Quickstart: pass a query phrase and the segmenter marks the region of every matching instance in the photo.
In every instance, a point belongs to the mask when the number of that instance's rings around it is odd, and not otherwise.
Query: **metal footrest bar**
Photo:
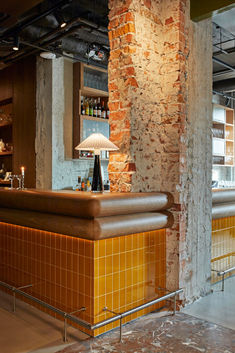
[[[173,314],[175,314],[176,310],[176,296],[184,291],[182,290],[184,289],[179,289],[175,291],[167,294],[163,296],[150,301],[146,303],[129,310],[122,313],[116,313],[106,307],[103,308],[104,311],[108,311],[114,314],[115,316],[102,321],[98,323],[91,326],[91,329],[94,330],[101,327],[116,321],[120,319],[120,343],[122,340],[122,319],[125,317],[144,309],[150,306],[170,298],[174,296],[174,309]]]
[[[235,270],[235,266],[232,267],[228,269],[223,271],[214,270],[212,270],[217,272],[217,276],[222,276],[222,287],[221,291],[224,291],[224,284],[225,276],[226,274],[231,272]]]
[[[174,296],[174,315],[176,311],[176,296],[184,291],[181,289],[177,290],[143,304],[119,314],[115,314],[115,312],[111,311],[115,316],[104,320],[93,325],[73,315],[76,312],[67,313],[39,299],[31,295],[4,282],[0,281],[0,285],[16,293],[21,295],[26,298],[31,300],[48,309],[60,315],[66,319],[65,327],[64,332],[64,341],[67,337],[67,318],[71,321],[88,330],[94,330],[107,325],[120,319],[120,341],[122,338],[122,319],[127,316],[128,316],[162,301],[166,300]],[[75,312],[87,310],[83,307]],[[104,310],[109,311],[108,307],[103,309]]]

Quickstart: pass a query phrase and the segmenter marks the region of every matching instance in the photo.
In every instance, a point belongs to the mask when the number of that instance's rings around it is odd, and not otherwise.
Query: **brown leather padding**
[[[117,215],[122,215],[139,213],[166,210],[173,204],[173,196],[169,193],[94,193],[67,191],[35,190],[37,189],[19,190],[11,190],[3,187],[0,191],[0,207],[4,207],[8,208],[57,214],[83,218],[93,219],[99,217],[105,217]]]
[[[0,208],[0,220],[4,222],[24,226],[57,233],[91,240],[95,240],[118,236],[139,233],[164,228],[173,226],[173,216],[168,212],[160,213],[154,212],[142,213],[131,215],[122,215],[106,217],[102,217],[94,219],[84,219],[68,216],[58,215],[31,211],[27,211],[15,209]]]
[[[215,204],[223,203],[223,204],[231,202],[235,202],[235,189],[223,189],[221,190],[213,190],[212,195],[212,202],[213,206]]]

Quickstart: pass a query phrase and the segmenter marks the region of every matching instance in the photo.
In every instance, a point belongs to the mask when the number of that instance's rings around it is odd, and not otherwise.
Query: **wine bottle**
[[[97,117],[98,112],[97,107],[97,103],[96,98],[94,101],[93,114],[94,117]]]
[[[98,98],[97,111],[97,117],[100,118],[101,118],[101,109],[100,98]]]
[[[93,116],[93,100],[91,97],[89,105],[89,116]]]
[[[107,103],[106,119],[109,119],[110,113],[109,108]]]
[[[83,96],[81,96],[81,114],[84,115],[85,115],[85,108],[84,103]]]
[[[89,115],[89,103],[88,98],[86,98],[85,107],[85,114],[88,115]]]
[[[101,118],[106,119],[106,111],[104,105],[104,101],[102,101],[101,106]]]

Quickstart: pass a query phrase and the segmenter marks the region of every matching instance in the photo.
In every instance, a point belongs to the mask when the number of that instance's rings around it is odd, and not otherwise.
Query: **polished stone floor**
[[[165,312],[150,314],[124,326],[123,331],[123,342],[119,343],[119,330],[115,330],[98,338],[93,339],[70,327],[68,331],[68,343],[62,342],[63,323],[18,300],[16,313],[12,313],[12,298],[0,291],[0,353],[71,353],[81,352],[104,353],[109,352],[132,353],[146,352],[173,353],[196,353],[200,352],[211,353],[235,353],[235,276],[226,280],[224,293],[220,289],[220,284],[213,287],[213,293],[186,307],[174,317]]]
[[[196,353],[200,352],[211,353],[235,353],[235,331],[223,327],[188,315],[183,313],[178,313],[174,316],[170,316],[159,318],[154,314],[149,315],[129,324],[125,325],[123,332],[123,339],[122,343],[119,342],[117,330],[95,339],[91,339],[78,343],[74,344],[58,352],[69,353],[87,352],[100,353],[107,353],[111,352],[116,353],[134,353],[141,352],[152,353],[156,352],[163,353]]]

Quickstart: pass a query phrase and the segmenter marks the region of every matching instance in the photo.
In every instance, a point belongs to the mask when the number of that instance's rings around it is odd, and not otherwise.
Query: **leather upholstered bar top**
[[[90,218],[103,217],[115,215],[139,213],[151,211],[156,211],[168,209],[173,204],[173,196],[169,193],[99,193],[85,192],[38,190],[34,189],[22,190],[13,190],[6,188],[0,190],[0,207],[3,207],[28,210],[49,213],[61,214],[71,216],[85,218]]]
[[[95,240],[149,231],[169,227],[173,224],[173,216],[168,210],[173,203],[173,196],[169,193],[97,193],[66,191],[56,191],[31,189],[25,190],[12,190],[8,188],[0,188],[0,221],[17,225],[29,227],[61,234]]]
[[[212,191],[212,218],[215,219],[224,218],[226,217],[235,216],[235,189],[217,189]]]

